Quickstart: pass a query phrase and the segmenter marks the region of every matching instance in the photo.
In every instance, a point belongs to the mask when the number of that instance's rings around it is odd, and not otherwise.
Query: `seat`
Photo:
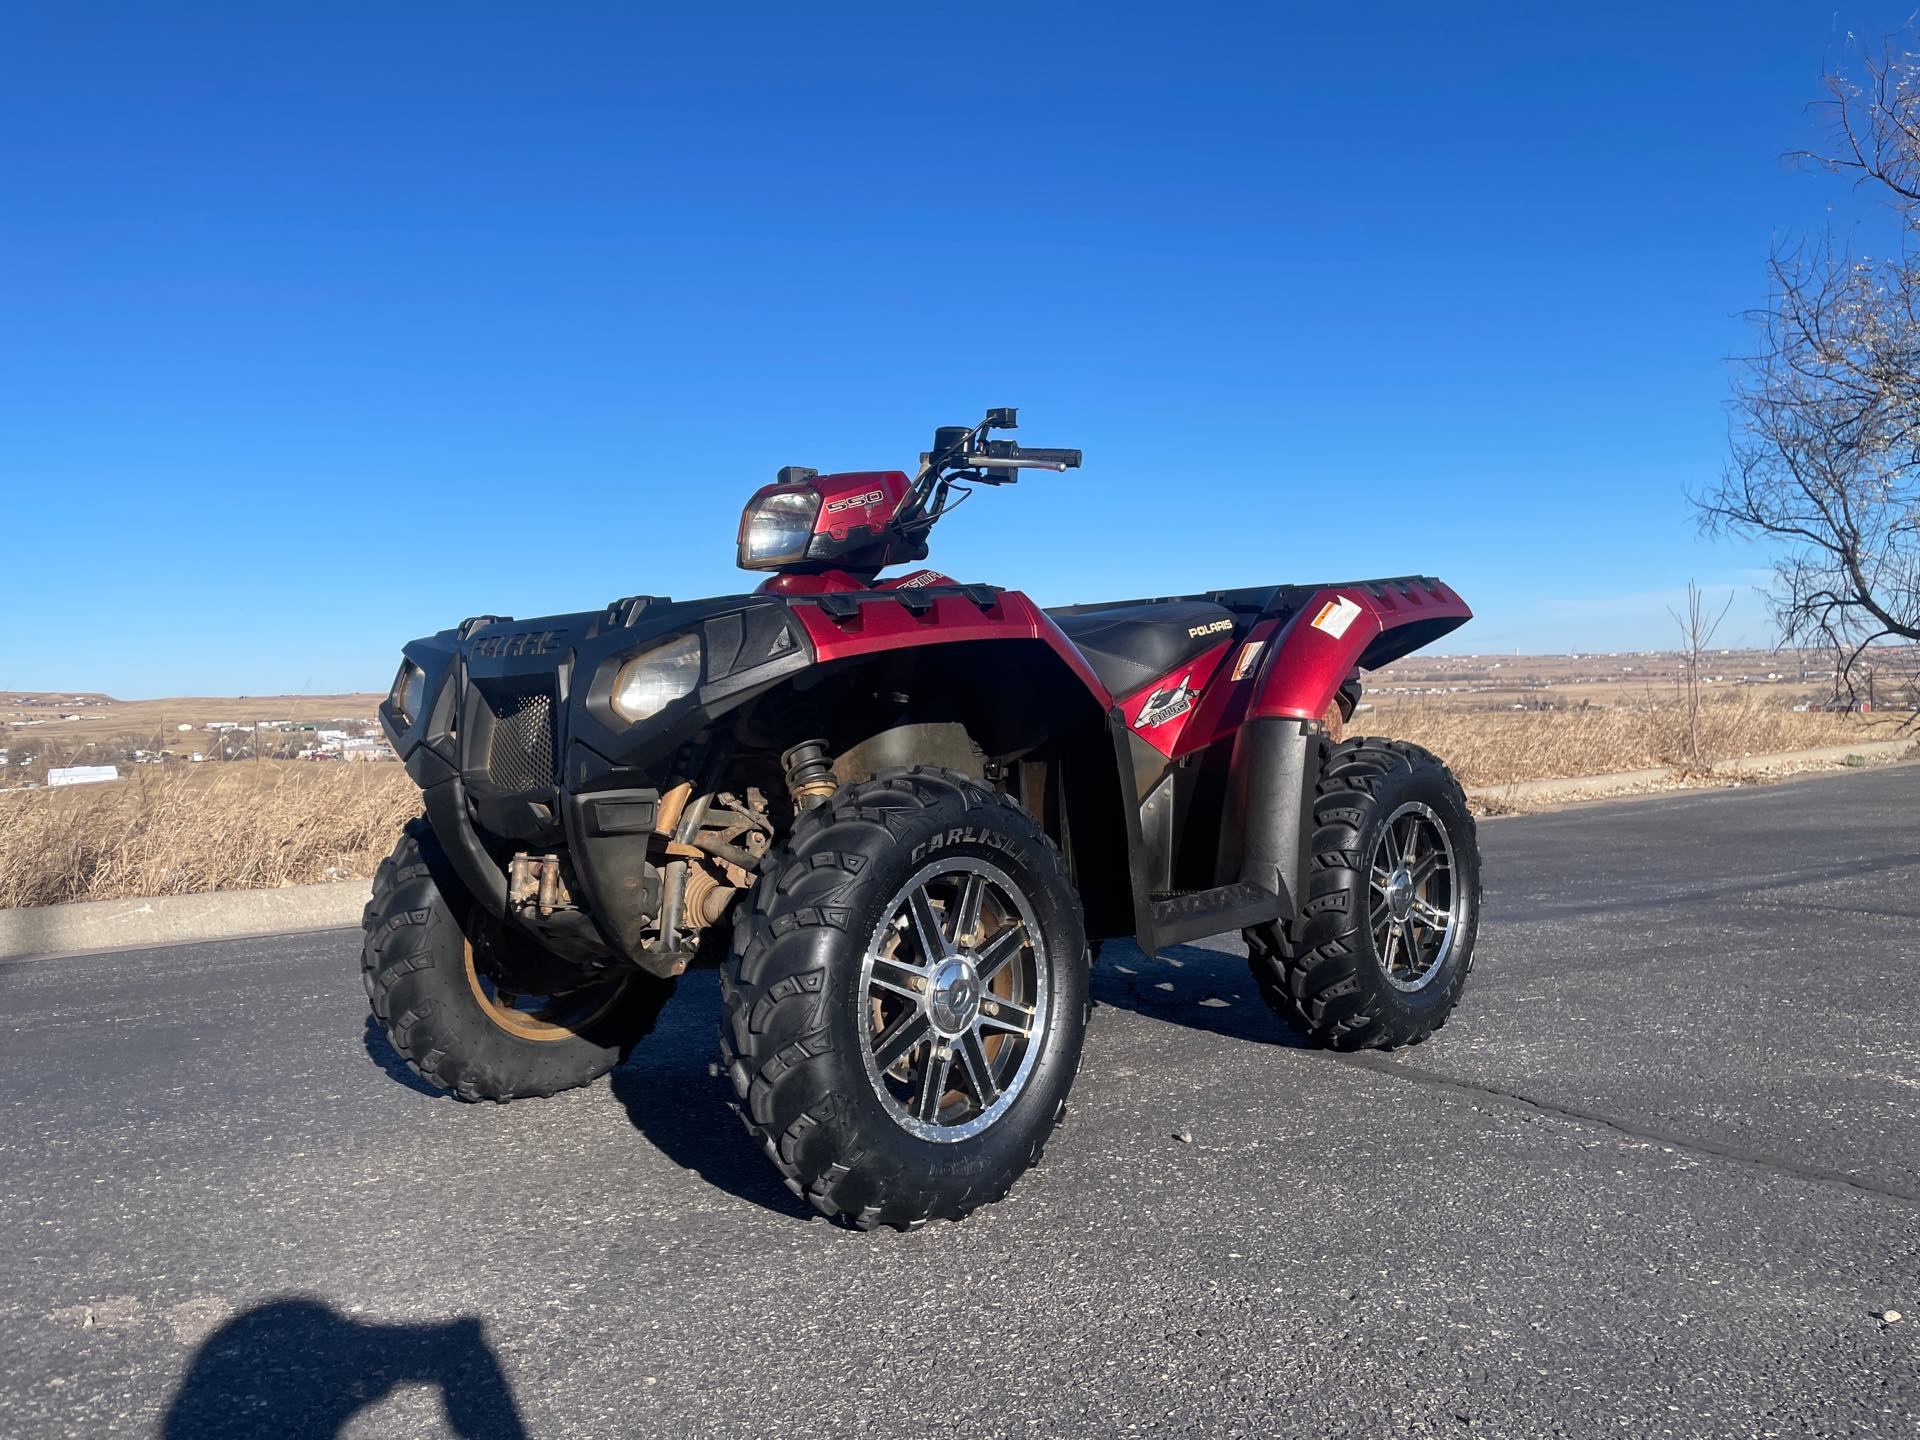
[[[1231,636],[1233,616],[1226,608],[1205,601],[1171,600],[1111,607],[1080,612],[1054,610],[1047,612],[1085,658],[1097,677],[1117,699],[1138,690]]]

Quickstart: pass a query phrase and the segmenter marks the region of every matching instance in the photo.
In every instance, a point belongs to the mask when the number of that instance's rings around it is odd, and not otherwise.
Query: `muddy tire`
[[[363,918],[362,978],[374,1013],[400,1056],[428,1083],[470,1101],[546,1096],[591,1082],[618,1064],[653,1026],[674,984],[637,974],[529,1002],[509,988],[516,967],[515,946],[529,944],[480,923],[476,909],[449,871],[427,821],[410,822],[392,854],[379,868]],[[538,957],[519,956],[522,974]]]
[[[722,1052],[747,1125],[797,1196],[855,1226],[909,1229],[935,1218],[955,1220],[1000,1197],[1037,1159],[1064,1110],[1081,1051],[1088,1013],[1088,956],[1080,905],[1058,850],[1024,808],[976,781],[943,769],[915,768],[844,786],[829,801],[801,815],[785,845],[771,855],[736,927],[723,975]]]
[[[1291,926],[1265,925],[1245,932],[1253,974],[1270,1007],[1317,1043],[1338,1049],[1389,1048],[1421,1042],[1446,1023],[1470,972],[1480,907],[1480,870],[1475,825],[1459,783],[1438,759],[1419,747],[1400,741],[1358,738],[1328,746],[1314,803],[1313,848],[1305,904]]]

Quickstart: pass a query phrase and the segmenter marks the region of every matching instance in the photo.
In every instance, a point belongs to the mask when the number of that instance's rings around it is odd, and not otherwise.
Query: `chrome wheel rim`
[[[897,1125],[924,1140],[955,1143],[981,1133],[1005,1114],[1030,1081],[1047,1027],[1050,985],[1044,941],[1027,897],[1007,873],[983,859],[958,857],[927,864],[895,892],[868,940],[854,999],[865,1068],[874,1092]]]
[[[1444,823],[1433,809],[1421,802],[1406,802],[1392,812],[1375,843],[1369,865],[1369,923],[1376,959],[1389,983],[1403,991],[1421,991],[1438,976],[1451,955],[1461,920],[1461,898],[1453,848]]]

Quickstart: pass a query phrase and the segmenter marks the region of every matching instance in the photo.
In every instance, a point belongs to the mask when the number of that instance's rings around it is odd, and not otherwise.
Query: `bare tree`
[[[1682,686],[1687,718],[1688,765],[1695,770],[1705,769],[1707,763],[1700,741],[1700,723],[1703,658],[1733,601],[1731,592],[1717,614],[1712,613],[1696,582],[1689,580],[1685,613],[1668,609],[1682,633]]]
[[[1863,81],[1833,74],[1823,108],[1833,124],[1832,153],[1799,156],[1854,180],[1888,206],[1894,226],[1888,257],[1855,256],[1831,238],[1775,251],[1770,260],[1771,299],[1759,316],[1757,353],[1739,362],[1734,382],[1731,461],[1717,484],[1694,499],[1706,528],[1781,542],[1769,597],[1785,645],[1819,647],[1833,656],[1837,695],[1853,701],[1868,669],[1877,671],[1882,693],[1899,688],[1920,703],[1920,388],[1920,55],[1892,50],[1863,62]]]

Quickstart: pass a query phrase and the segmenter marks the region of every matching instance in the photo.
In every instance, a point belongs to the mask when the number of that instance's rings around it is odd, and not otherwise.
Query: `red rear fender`
[[[1357,669],[1375,669],[1433,642],[1471,619],[1471,610],[1450,588],[1436,580],[1424,578],[1328,586],[1316,590],[1287,621],[1267,648],[1246,718],[1278,717],[1315,720],[1323,718],[1345,680]]]

